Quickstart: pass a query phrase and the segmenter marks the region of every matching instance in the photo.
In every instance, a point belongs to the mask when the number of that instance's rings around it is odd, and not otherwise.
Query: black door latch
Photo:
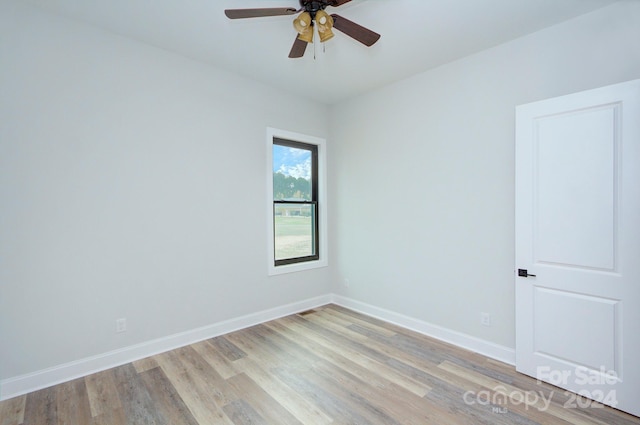
[[[528,270],[526,269],[518,269],[518,276],[521,277],[536,277],[536,275],[532,274],[528,274]]]

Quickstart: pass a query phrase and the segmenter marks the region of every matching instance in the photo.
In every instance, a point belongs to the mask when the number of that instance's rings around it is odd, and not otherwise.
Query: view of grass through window
[[[307,205],[301,208],[295,204],[279,204],[275,210],[275,259],[278,260],[308,256],[313,255],[313,225],[312,210],[313,206]],[[293,216],[291,213],[297,213]]]
[[[274,208],[274,243],[275,261],[309,257],[316,254],[315,235],[316,223],[316,204],[313,199],[312,180],[312,150],[273,143],[273,186]]]

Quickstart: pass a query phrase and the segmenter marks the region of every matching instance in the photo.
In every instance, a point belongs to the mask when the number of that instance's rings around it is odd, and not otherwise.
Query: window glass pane
[[[312,201],[311,176],[312,170],[311,151],[307,149],[303,149],[273,144],[273,192],[274,200],[303,200]]]
[[[312,256],[316,254],[315,247],[314,233],[316,216],[315,212],[316,204],[297,204],[279,203],[274,205],[275,260],[282,260],[295,258]]]

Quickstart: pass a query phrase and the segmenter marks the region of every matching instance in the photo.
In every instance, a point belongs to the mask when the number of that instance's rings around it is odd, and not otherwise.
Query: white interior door
[[[520,106],[516,110],[516,367],[518,371],[633,414],[640,415],[640,79],[629,82]]]

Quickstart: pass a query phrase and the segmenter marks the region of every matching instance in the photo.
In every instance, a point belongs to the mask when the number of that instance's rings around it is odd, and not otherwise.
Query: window
[[[273,161],[274,256],[275,266],[315,260],[319,259],[317,232],[318,228],[317,175],[317,146],[300,142],[274,138],[272,155]]]
[[[268,134],[270,227],[269,272],[273,274],[295,271],[326,265],[326,221],[324,187],[324,140],[269,128]]]

